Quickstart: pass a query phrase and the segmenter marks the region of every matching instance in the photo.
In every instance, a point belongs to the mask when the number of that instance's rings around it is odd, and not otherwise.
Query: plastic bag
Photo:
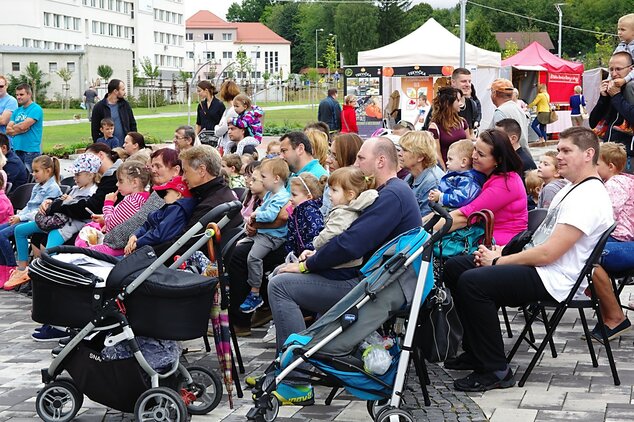
[[[179,341],[165,340],[161,340],[139,336],[136,339],[140,349],[147,362],[154,370],[160,373],[170,369],[175,361],[179,359],[181,354],[181,349]],[[131,358],[133,354],[126,342],[121,342],[111,346],[104,347],[101,352],[102,358],[107,361],[120,360]]]
[[[278,274],[280,269],[287,264],[291,263],[295,263],[299,262],[299,260],[293,252],[289,252],[291,253],[288,253],[285,259],[285,263],[278,266],[268,275],[268,279],[270,280],[275,276]]]
[[[364,364],[364,371],[377,375],[383,375],[388,371],[392,363],[392,356],[387,349],[391,348],[393,345],[393,339],[382,337],[379,333],[374,332],[363,341],[360,346],[363,351],[362,357]]]

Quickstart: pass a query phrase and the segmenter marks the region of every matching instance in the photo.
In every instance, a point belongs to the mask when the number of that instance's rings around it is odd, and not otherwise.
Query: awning
[[[519,65],[515,66],[512,66],[514,69],[526,71],[546,71],[548,70],[544,67],[539,65]]]

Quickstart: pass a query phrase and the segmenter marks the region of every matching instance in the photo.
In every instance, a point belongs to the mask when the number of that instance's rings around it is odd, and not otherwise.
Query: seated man
[[[566,299],[587,259],[601,236],[613,223],[612,210],[607,192],[597,173],[597,165],[599,154],[599,140],[592,131],[581,127],[573,127],[560,133],[557,158],[562,175],[571,182],[555,196],[544,221],[536,231],[530,243],[519,253],[501,257],[502,248],[496,247],[490,250],[480,246],[474,257],[464,256],[451,259],[446,265],[445,280],[452,291],[464,330],[463,347],[465,352],[456,358],[445,362],[445,367],[455,369],[470,369],[474,371],[466,377],[455,381],[453,386],[460,391],[485,391],[490,389],[511,387],[515,383],[513,373],[507,364],[497,311],[500,306],[517,306],[537,300],[555,300],[560,302]]]
[[[418,205],[412,191],[406,183],[396,177],[398,162],[397,152],[393,142],[386,138],[370,138],[364,142],[358,153],[355,165],[359,167],[366,176],[374,176],[379,194],[375,202],[367,208],[347,230],[332,239],[318,251],[303,252],[300,263],[288,264],[269,282],[268,291],[270,305],[276,329],[277,350],[279,351],[290,334],[301,332],[306,328],[301,309],[316,313],[324,313],[341,299],[359,283],[358,267],[333,269],[339,265],[360,258],[367,258],[385,242],[409,230],[420,226],[420,215]],[[314,402],[312,386],[308,385],[289,385],[282,382],[275,393],[282,404],[308,405]]]

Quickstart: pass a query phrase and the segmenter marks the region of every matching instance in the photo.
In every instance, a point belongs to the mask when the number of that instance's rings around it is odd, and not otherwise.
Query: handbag
[[[550,112],[538,112],[536,118],[540,124],[545,125],[550,123]]]
[[[505,256],[521,252],[524,248],[531,240],[534,234],[534,230],[526,229],[516,235],[506,244],[502,250],[502,256]]]
[[[583,95],[580,95],[580,114],[583,120],[585,120],[589,119],[589,114],[587,111],[586,107],[582,104],[584,100],[583,99]]]
[[[421,325],[420,346],[421,351],[427,360],[432,363],[441,362],[456,355],[459,349],[463,334],[463,329],[452,297],[449,290],[443,286],[434,288],[425,301],[422,311],[424,319]]]
[[[44,214],[38,212],[35,216],[34,220],[40,230],[47,232],[50,232],[51,230],[58,229],[66,225],[71,219],[66,215],[61,213],[54,213],[50,215]]]
[[[557,121],[558,119],[558,115],[556,111],[555,110],[551,110],[549,114],[549,124],[551,124]]]
[[[438,243],[434,245],[434,256],[440,258],[449,258],[454,256],[470,254],[476,251],[480,244],[490,247],[493,243],[493,234],[494,219],[492,211],[485,209],[471,214],[467,220],[467,226],[457,230],[443,237]]]

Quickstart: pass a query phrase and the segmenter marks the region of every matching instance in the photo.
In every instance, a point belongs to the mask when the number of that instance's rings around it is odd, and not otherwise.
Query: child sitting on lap
[[[313,240],[324,229],[324,221],[320,209],[322,202],[321,198],[323,190],[322,182],[310,173],[306,172],[290,179],[291,201],[291,206],[287,207],[289,216],[287,224],[288,231],[285,246],[287,253],[293,252],[298,257],[305,250],[314,250]],[[326,176],[323,177],[325,183]]]
[[[561,177],[558,171],[557,155],[557,151],[547,151],[540,159],[538,167],[538,176],[542,179],[544,183],[539,195],[537,207],[540,208],[549,208],[551,202],[554,197],[562,188],[569,183]]]

